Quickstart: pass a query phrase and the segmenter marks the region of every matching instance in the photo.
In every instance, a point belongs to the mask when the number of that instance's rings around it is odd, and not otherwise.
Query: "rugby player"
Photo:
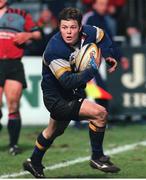
[[[79,120],[89,119],[89,131],[91,143],[92,153],[90,163],[91,167],[101,170],[101,171],[115,173],[119,171],[120,169],[110,161],[110,158],[104,154],[102,145],[106,125],[107,121],[107,112],[105,108],[93,102],[91,102],[84,97],[84,90],[86,83],[90,80],[98,73],[97,66],[94,60],[90,61],[90,66],[85,70],[81,72],[76,72],[74,68],[71,65],[72,55],[83,46],[89,43],[96,43],[101,49],[102,55],[107,63],[111,63],[111,67],[109,68],[109,72],[114,72],[117,66],[117,62],[112,55],[113,50],[112,46],[112,42],[109,37],[105,34],[103,30],[97,27],[87,26],[82,26],[81,23],[82,19],[82,15],[78,9],[72,8],[66,8],[60,13],[59,20],[59,25],[60,31],[52,37],[47,46],[44,52],[43,57],[42,82],[41,84],[43,93],[43,97],[44,103],[47,109],[50,113],[50,120],[48,126],[38,135],[34,149],[34,150],[30,158],[26,160],[23,164],[23,168],[28,171],[37,178],[41,178],[45,177],[43,170],[42,159],[45,153],[57,137],[64,133],[64,131],[68,126],[71,120]]]
[[[10,149],[9,150],[10,154],[15,155],[21,152],[18,146],[18,142],[20,133],[21,125],[21,120],[19,108],[19,104],[23,88],[26,88],[26,83],[23,66],[21,59],[23,55],[24,51],[24,43],[30,40],[34,39],[36,40],[41,38],[41,34],[38,29],[38,28],[33,21],[31,15],[23,10],[10,8],[8,4],[7,0],[0,0],[0,120],[2,117],[2,113],[1,109],[2,103],[2,97],[3,93],[5,93],[8,110],[8,125],[7,125],[9,136],[10,141],[9,145]],[[0,130],[2,126],[0,123]]]

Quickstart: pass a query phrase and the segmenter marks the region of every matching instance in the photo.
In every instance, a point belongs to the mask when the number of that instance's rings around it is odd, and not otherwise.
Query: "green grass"
[[[88,161],[70,166],[54,170],[49,171],[45,171],[46,176],[52,178],[58,178],[56,177],[65,178],[65,177],[72,178],[146,178],[146,173],[145,169],[146,165],[146,147],[139,146],[135,148],[135,149],[121,153],[112,156],[113,161],[120,166],[122,170],[117,174],[105,174],[97,170],[92,170],[88,164]],[[72,128],[68,128],[62,136],[57,139],[49,151],[47,152],[43,162],[45,166],[50,166],[58,163],[76,159],[76,158],[81,157],[90,156],[90,149],[88,133],[88,129],[80,130]],[[8,136],[6,128],[4,128],[0,135],[0,176],[4,174],[9,174],[22,171],[22,162],[31,155],[37,134],[44,128],[40,127],[23,127],[21,132],[20,145],[23,150],[23,153],[14,157],[8,154]],[[105,149],[107,150],[121,146],[126,144],[130,144],[141,141],[146,140],[146,125],[136,125],[132,125],[124,126],[114,126],[111,128],[107,129],[104,144]],[[31,175],[20,176],[19,178],[31,178]]]

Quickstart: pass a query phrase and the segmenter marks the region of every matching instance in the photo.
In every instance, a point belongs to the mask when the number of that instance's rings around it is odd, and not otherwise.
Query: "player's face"
[[[79,25],[77,21],[75,20],[61,20],[60,25],[60,31],[63,39],[66,43],[70,45],[74,45],[78,40],[80,31],[81,31],[81,27],[79,27]]]
[[[1,9],[6,6],[6,4],[7,0],[0,0],[0,9]]]

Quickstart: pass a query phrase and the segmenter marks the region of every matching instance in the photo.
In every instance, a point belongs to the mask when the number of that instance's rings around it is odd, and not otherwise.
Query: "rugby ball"
[[[96,44],[92,43],[91,43],[84,45],[79,51],[75,59],[75,62],[76,70],[80,72],[81,71],[85,71],[83,70],[87,69],[90,65],[89,66],[91,58],[93,56],[97,65],[97,67],[99,67],[101,62],[101,52],[100,48],[98,48]]]

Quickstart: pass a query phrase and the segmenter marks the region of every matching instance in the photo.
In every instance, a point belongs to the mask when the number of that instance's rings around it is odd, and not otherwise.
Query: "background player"
[[[8,130],[10,141],[10,145],[9,143],[10,148],[9,152],[13,155],[20,153],[20,150],[17,145],[19,137],[21,126],[21,119],[19,109],[19,104],[23,88],[26,88],[26,84],[23,66],[21,62],[22,57],[24,52],[24,44],[28,41],[34,39],[40,39],[41,35],[37,27],[33,21],[31,15],[23,10],[17,9],[13,9],[8,7],[7,0],[0,0],[0,120],[2,117],[2,113],[1,109],[2,103],[2,96],[3,92],[5,93],[8,109],[9,114],[8,115]]]
[[[110,161],[109,157],[104,155],[102,147],[106,123],[107,117],[107,112],[105,108],[93,102],[91,102],[84,97],[83,94],[86,83],[94,77],[98,73],[97,67],[95,61],[91,61],[89,68],[81,72],[75,72],[72,68],[69,61],[76,50],[77,51],[84,45],[92,42],[97,44],[101,47],[102,54],[105,58],[106,62],[112,63],[112,67],[109,69],[109,73],[115,71],[117,64],[116,60],[112,56],[111,52],[112,48],[112,42],[102,29],[97,27],[87,26],[82,27],[81,23],[82,19],[82,15],[79,10],[72,8],[65,8],[60,14],[60,32],[53,36],[49,42],[44,53],[43,61],[42,84],[44,103],[49,112],[51,117],[47,128],[43,130],[43,132],[39,134],[31,158],[24,162],[24,169],[28,171],[36,177],[40,178],[44,176],[43,170],[42,159],[46,151],[51,145],[55,139],[57,137],[61,135],[69,124],[72,119],[75,120],[89,119],[89,131],[91,143],[92,151],[92,155],[90,163],[91,167],[96,168],[105,172],[110,172],[114,173],[119,171],[120,169]]]

